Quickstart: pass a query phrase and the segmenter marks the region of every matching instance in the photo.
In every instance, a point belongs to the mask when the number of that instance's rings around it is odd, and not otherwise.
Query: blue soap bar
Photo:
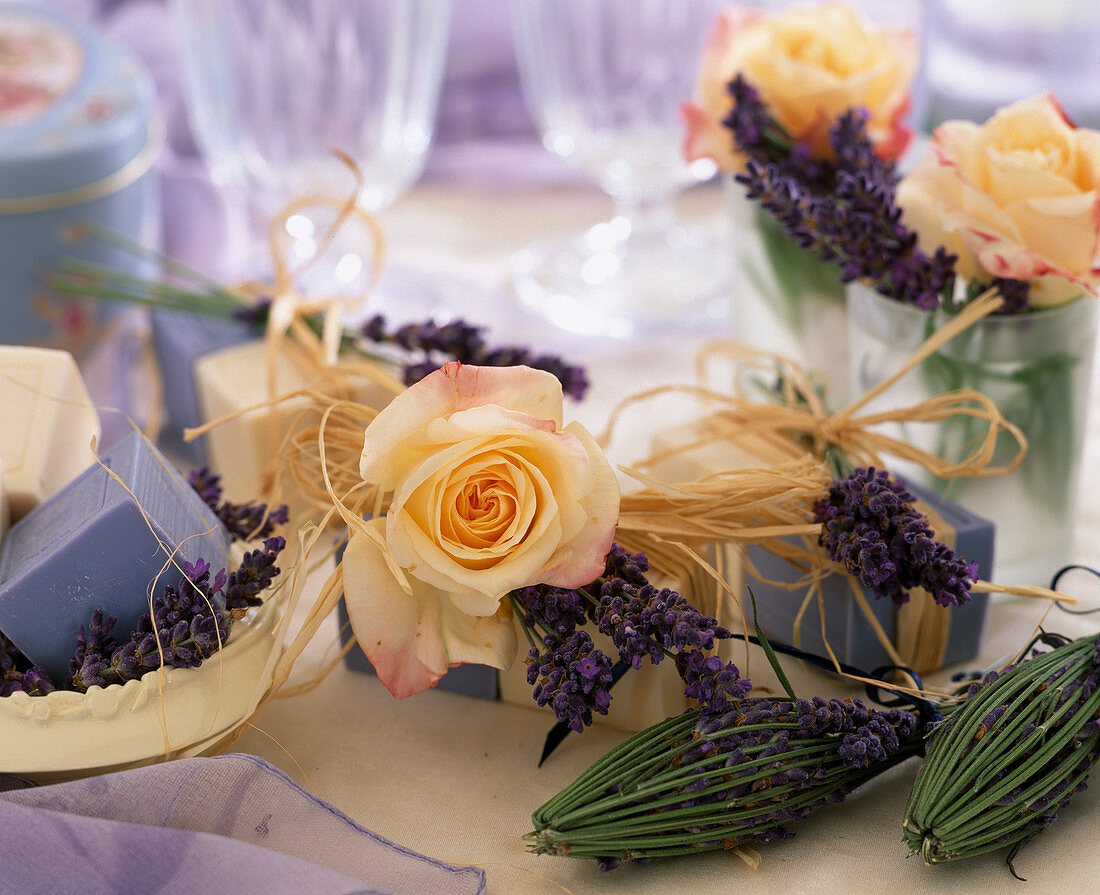
[[[441,690],[489,700],[497,700],[499,692],[497,669],[482,665],[467,663],[449,669],[438,682],[435,688]],[[345,666],[352,670],[373,675],[375,670],[364,652],[358,646],[354,646],[345,654]],[[338,605],[338,615],[341,643],[345,645],[353,640],[349,617],[345,603],[342,598]]]
[[[848,578],[835,573],[822,581],[828,641],[840,661],[869,672],[880,665],[892,664],[866,617],[852,595]],[[934,509],[956,532],[956,553],[978,564],[981,577],[989,581],[992,575],[994,536],[994,524],[922,487],[907,482],[907,487],[918,499]],[[805,590],[787,590],[746,575],[746,583],[753,588],[760,626],[770,638],[791,644],[795,618],[805,598]],[[988,609],[988,595],[974,594],[966,605],[943,610],[951,613],[951,624],[944,661],[945,666],[967,661],[977,655]],[[752,546],[746,553],[764,579],[793,582],[803,577],[804,572],[759,546]],[[821,633],[821,614],[816,597],[809,604],[800,624],[802,648],[811,653],[827,656]],[[896,610],[891,600],[878,598],[868,589],[864,589],[866,600],[892,642],[896,636]]]
[[[194,362],[206,354],[258,338],[259,334],[255,328],[243,322],[206,318],[194,315],[155,310],[151,316],[152,337],[161,377],[165,414],[164,440],[174,449],[182,451],[196,465],[208,464],[209,460],[201,437],[189,443],[182,442],[184,428],[196,427],[204,423],[194,379]]]
[[[204,558],[216,570],[228,565],[229,540],[221,523],[179,473],[136,431],[100,459],[125,487],[97,463],[14,525],[0,542],[0,630],[35,664],[43,665],[57,684],[65,678],[79,627],[88,625],[96,607],[119,619],[114,632],[124,639],[151,604],[151,593],[161,594],[165,585],[178,583],[181,573],[172,565],[161,574],[172,550],[177,564]]]

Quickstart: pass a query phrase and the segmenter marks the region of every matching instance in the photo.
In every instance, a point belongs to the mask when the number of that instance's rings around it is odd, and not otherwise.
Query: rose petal
[[[351,535],[342,563],[346,604],[355,636],[383,683],[394,696],[401,698],[434,686],[449,667],[469,661],[506,669],[516,655],[516,634],[509,609],[503,608],[491,617],[474,617],[462,613],[445,593],[413,581],[412,594],[407,594],[393,577],[381,551],[371,539],[361,535]],[[372,520],[373,524],[381,525],[383,520]]]
[[[419,588],[407,594],[394,577],[378,545],[362,534],[352,534],[342,560],[345,602],[356,639],[376,670],[379,678],[395,697],[404,697],[434,686],[446,671],[448,662],[437,606]],[[367,524],[376,527],[384,526],[384,520],[374,519]]]
[[[593,481],[591,488],[584,498],[585,524],[571,539],[559,547],[549,561],[548,567],[540,577],[540,582],[564,588],[576,588],[592,582],[603,573],[606,556],[610,549],[618,522],[620,491],[614,472],[595,439],[579,423],[572,423],[565,429],[574,435],[587,450],[592,463]]]
[[[360,464],[360,473],[364,481],[378,485],[384,490],[392,490],[403,476],[406,469],[419,460],[424,428],[432,421],[481,404],[498,404],[514,411],[561,425],[563,405],[562,385],[552,374],[526,367],[479,367],[452,362],[445,365],[396,397],[378,415],[366,429]]]

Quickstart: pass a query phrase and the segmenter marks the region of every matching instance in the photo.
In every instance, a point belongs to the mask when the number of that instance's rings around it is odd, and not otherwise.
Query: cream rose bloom
[[[1096,294],[1100,279],[1097,257],[1100,246],[1100,132],[1074,127],[1052,96],[1042,95],[1002,108],[984,125],[949,120],[936,129],[929,151],[899,185],[897,198],[905,223],[917,232],[921,246],[928,252],[941,244],[958,256],[957,272],[962,278],[986,280],[996,277],[1031,280],[1030,302],[1033,307],[1054,306],[1087,291]]]
[[[611,466],[590,434],[575,421],[562,429],[563,391],[554,375],[526,367],[494,368],[449,363],[394,399],[366,429],[360,467],[362,479],[392,496],[384,518],[374,518],[352,533],[342,563],[345,597],[353,631],[381,679],[395,696],[406,696],[434,685],[449,667],[469,661],[505,668],[515,656],[516,644],[511,612],[502,599],[513,588],[542,583],[573,589],[601,575],[618,518],[619,489]]]
[[[733,107],[727,84],[739,73],[757,90],[775,118],[795,137],[810,144],[819,157],[829,157],[828,129],[845,110],[862,107],[869,113],[868,133],[881,157],[895,159],[905,150],[912,133],[900,123],[909,108],[909,91],[919,57],[915,35],[904,29],[877,29],[866,26],[852,9],[839,3],[810,8],[797,8],[775,14],[734,7],[725,10],[716,21],[705,48],[697,83],[699,99],[686,102],[682,110],[687,129],[683,150],[687,160],[714,158],[722,169],[731,173],[741,167],[733,146],[731,132],[720,123]]]

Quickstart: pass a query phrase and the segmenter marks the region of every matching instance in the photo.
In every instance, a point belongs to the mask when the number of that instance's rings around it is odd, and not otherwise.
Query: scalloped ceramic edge
[[[272,682],[275,665],[281,653],[283,627],[276,630],[289,587],[285,580],[260,606],[235,623],[225,646],[197,668],[164,668],[122,685],[89,688],[88,692],[58,691],[35,698],[19,692],[0,700],[0,772],[38,779],[58,779],[199,754],[227,735],[252,714]]]

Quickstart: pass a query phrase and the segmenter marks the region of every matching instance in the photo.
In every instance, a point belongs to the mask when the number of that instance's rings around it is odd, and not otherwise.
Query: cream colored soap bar
[[[0,461],[3,465],[4,490],[12,521],[16,521],[44,500],[56,493],[96,461],[91,445],[101,437],[100,420],[73,357],[67,351],[21,346],[0,346],[0,418],[5,422],[0,428]]]
[[[213,421],[230,414],[246,412],[213,428],[205,437],[211,468],[221,476],[226,498],[238,502],[251,501],[264,496],[264,473],[307,403],[305,398],[284,401],[273,413],[261,406],[273,397],[268,386],[266,345],[261,341],[252,341],[207,354],[196,361],[194,372],[200,407],[205,421]],[[277,365],[274,385],[276,397],[306,388],[310,384],[291,361],[287,360]],[[393,395],[381,387],[365,383],[355,386],[355,399],[377,408],[384,406]]]

